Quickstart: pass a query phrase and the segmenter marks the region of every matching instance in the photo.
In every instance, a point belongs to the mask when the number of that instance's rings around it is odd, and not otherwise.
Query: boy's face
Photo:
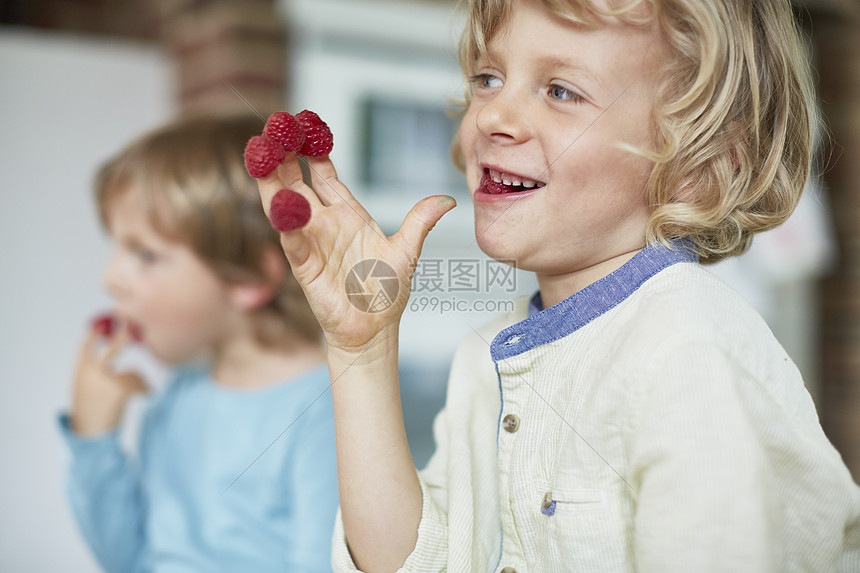
[[[109,229],[115,244],[113,257],[104,274],[105,285],[115,300],[118,314],[141,327],[144,343],[154,355],[168,363],[175,363],[191,359],[212,348],[229,321],[229,306],[228,287],[185,244],[168,240],[158,233],[150,223],[145,206],[139,194],[133,190],[124,190],[114,196],[108,205],[107,214]]]
[[[509,25],[489,42],[489,59],[477,62],[474,94],[460,128],[460,141],[465,160],[468,185],[474,201],[477,240],[482,250],[495,259],[516,260],[518,267],[538,273],[538,278],[569,277],[576,291],[601,276],[589,277],[590,270],[644,247],[646,225],[650,212],[644,188],[652,166],[647,160],[613,147],[617,141],[652,149],[652,107],[655,97],[655,83],[660,64],[665,60],[658,24],[640,30],[613,19],[594,29],[561,21],[545,9],[539,0],[515,0]],[[536,180],[538,186],[526,191],[523,186],[486,183],[487,178],[529,183]]]

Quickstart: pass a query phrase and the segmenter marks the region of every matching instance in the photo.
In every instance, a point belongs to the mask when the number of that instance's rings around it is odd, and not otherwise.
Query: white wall
[[[55,415],[68,404],[70,378],[78,343],[91,316],[110,304],[99,281],[110,248],[98,225],[90,195],[90,183],[96,166],[141,132],[168,120],[172,110],[167,59],[157,49],[115,41],[101,42],[53,33],[45,34],[0,27],[0,477],[0,479],[0,571],[17,573],[69,571],[79,573],[99,571],[76,531],[66,504],[63,486],[67,457],[56,428]]]

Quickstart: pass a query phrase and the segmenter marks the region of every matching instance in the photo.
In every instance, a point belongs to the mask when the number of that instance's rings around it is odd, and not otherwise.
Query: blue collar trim
[[[491,345],[491,356],[494,361],[503,360],[567,336],[621,303],[650,278],[662,270],[676,263],[689,262],[698,262],[698,257],[689,244],[684,242],[675,242],[671,248],[659,244],[646,247],[617,270],[547,309],[543,309],[539,291],[534,295],[529,304],[529,317],[501,331],[494,339]]]

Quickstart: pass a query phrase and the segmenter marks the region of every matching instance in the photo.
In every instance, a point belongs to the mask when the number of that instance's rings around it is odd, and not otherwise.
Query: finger
[[[95,330],[94,328],[90,328],[87,333],[81,345],[80,351],[80,355],[89,357],[93,355],[103,335]]]
[[[289,154],[288,159],[279,166],[277,171],[279,179],[282,183],[283,187],[294,191],[304,196],[308,201],[312,209],[312,213],[318,208],[325,205],[315,191],[304,182],[304,176],[301,169],[300,161],[304,161],[304,158],[300,158],[293,154]]]
[[[280,189],[289,188],[300,192],[301,190],[295,188],[304,185],[301,174],[301,169],[298,162],[297,157],[294,153],[288,152],[283,162],[274,170],[265,176],[257,178],[258,189],[260,194],[261,201],[265,214],[269,216],[269,209],[272,198]],[[311,199],[312,192],[308,189],[305,196],[313,206]],[[317,202],[316,198],[312,198]]]
[[[280,180],[284,187],[296,190],[295,188],[299,186],[305,186],[304,179],[300,163],[303,160],[294,153],[288,153],[285,160],[279,165],[276,171]]]
[[[311,177],[311,185],[324,204],[330,205],[337,201],[356,201],[351,193],[339,180],[334,166],[328,155],[321,157],[308,157],[304,158],[307,164]]]
[[[291,231],[281,232],[280,237],[282,248],[289,264],[294,269],[303,264],[308,258],[310,254],[310,247],[304,229],[300,228]]]
[[[301,264],[308,258],[309,248],[302,229],[295,230],[280,233],[282,248],[291,265]],[[271,219],[271,206],[272,198],[285,186],[280,175],[275,171],[267,176],[257,179],[258,189],[260,193],[262,207],[267,218]],[[296,191],[306,197],[313,196],[313,202],[309,200],[311,207],[311,217],[313,221],[314,204],[319,205],[319,200],[309,188],[302,183],[301,186],[306,192]]]
[[[302,194],[308,201],[311,206],[312,210],[321,206],[319,199],[308,186],[303,183],[300,179],[291,183],[286,182],[292,177],[286,174],[281,175],[280,167],[268,175],[257,179],[258,190],[260,195],[261,202],[265,215],[270,218],[270,209],[272,198],[282,189],[287,188]]]
[[[263,209],[267,217],[269,217],[271,201],[274,196],[283,186],[276,170],[267,176],[257,179],[257,183]]]
[[[129,328],[128,323],[124,322],[121,329],[109,339],[105,348],[104,352],[101,357],[101,362],[104,364],[110,364],[129,343],[132,337]]]
[[[377,227],[373,218],[343,183],[339,181],[333,164],[328,156],[322,157],[307,157],[308,166],[311,176],[311,183],[316,193],[325,205],[332,205],[339,202],[345,204],[366,223],[373,227]]]
[[[117,375],[117,380],[124,390],[130,393],[146,393],[149,391],[149,387],[143,379],[137,372],[127,371]]]
[[[405,218],[399,230],[393,237],[401,242],[405,250],[411,257],[416,258],[420,255],[425,238],[429,232],[441,218],[445,214],[456,206],[456,202],[452,196],[432,196],[419,201],[410,211]]]

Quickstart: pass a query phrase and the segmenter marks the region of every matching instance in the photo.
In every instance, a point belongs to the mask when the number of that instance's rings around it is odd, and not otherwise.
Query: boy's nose
[[[528,125],[525,120],[527,119],[525,103],[515,89],[505,86],[488,102],[479,110],[476,116],[477,129],[485,136],[501,143],[518,143],[527,139],[529,131]]]
[[[102,277],[102,281],[104,286],[110,295],[116,299],[120,297],[123,291],[118,254],[114,253],[104,271]]]

